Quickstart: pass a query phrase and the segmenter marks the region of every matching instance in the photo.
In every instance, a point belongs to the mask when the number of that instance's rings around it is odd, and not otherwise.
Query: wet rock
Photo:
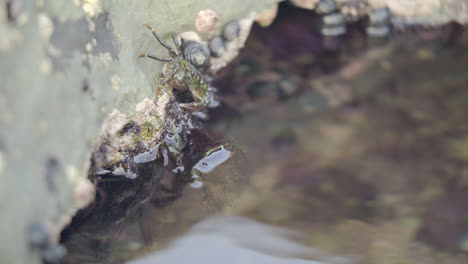
[[[230,158],[232,152],[228,150],[224,147],[226,146],[221,146],[219,147],[218,147],[208,151],[206,155],[196,163],[193,167],[193,169],[197,171],[197,172],[206,173],[210,172],[218,166]]]
[[[218,22],[219,22],[219,18],[217,14],[213,10],[209,9],[205,9],[207,10],[202,10],[198,12],[197,17],[195,21],[195,27],[199,32],[204,33],[208,33],[213,31],[216,27]]]
[[[30,245],[33,247],[41,249],[42,248],[49,244],[50,240],[48,231],[44,225],[39,223],[34,223],[30,225],[29,230],[29,237]]]
[[[434,201],[427,207],[427,211],[418,235],[419,239],[426,241],[437,247],[454,252],[459,252],[466,251],[464,244],[465,237],[468,232],[467,219],[468,215],[466,213],[468,206],[465,202],[468,196],[468,191],[466,188],[459,191],[452,192],[447,194],[443,197]]]
[[[27,237],[28,227],[31,222],[44,222],[50,226],[51,240],[57,241],[62,228],[69,223],[75,212],[89,203],[95,195],[87,179],[90,154],[96,145],[102,123],[114,109],[125,116],[131,116],[135,111],[135,106],[147,98],[154,98],[155,77],[161,72],[162,64],[148,63],[136,60],[137,55],[153,46],[154,42],[141,25],[146,23],[157,24],[164,40],[173,32],[189,25],[187,29],[195,29],[194,19],[201,6],[196,2],[188,9],[185,1],[171,1],[163,8],[157,3],[150,1],[122,5],[114,0],[104,5],[99,1],[80,1],[76,3],[60,1],[33,1],[9,0],[0,5],[0,30],[2,37],[0,41],[0,77],[5,83],[0,92],[0,139],[1,175],[11,175],[7,177],[1,177],[0,200],[8,201],[20,193],[29,194],[15,203],[4,203],[2,211],[7,216],[0,229],[3,239],[0,243],[0,263],[39,263],[42,259],[29,251]],[[231,8],[221,8],[217,15],[226,21],[243,18],[248,12],[262,10],[263,6],[277,1],[266,0],[247,5],[237,1],[229,1]],[[47,175],[47,160],[52,156],[61,169]],[[139,123],[140,136],[150,138],[151,127]],[[112,161],[97,154],[97,168]],[[215,9],[218,5],[217,1],[205,1],[205,6]],[[118,153],[113,147],[102,147],[103,152]],[[122,166],[123,171],[132,171],[140,169]],[[142,146],[142,152],[149,150],[155,146]],[[19,243],[10,243],[10,237],[16,237]],[[112,166],[96,173],[114,170]],[[157,47],[156,53],[162,53],[164,49]],[[128,135],[120,138],[132,138]]]
[[[1,5],[0,30],[2,37],[0,41],[0,78],[4,83],[0,92],[0,155],[0,198],[5,216],[1,229],[2,238],[0,257],[2,263],[37,263],[42,260],[28,250],[28,225],[35,221],[49,223],[51,240],[58,240],[60,230],[69,223],[75,211],[87,205],[93,196],[87,181],[89,154],[94,148],[103,122],[115,109],[124,116],[123,121],[135,113],[135,106],[147,98],[154,98],[155,76],[161,71],[162,65],[137,61],[135,55],[153,46],[153,39],[140,29],[143,23],[157,24],[164,39],[168,38],[170,32],[183,28],[193,29],[194,19],[201,6],[197,2],[188,8],[185,1],[167,1],[167,7],[163,8],[153,1],[133,2],[123,5],[114,0],[102,5],[100,1],[81,1],[78,5],[62,1],[37,1],[24,6],[15,22],[9,21],[17,13],[5,5]],[[437,24],[451,19],[466,23],[466,5],[464,1],[451,1],[447,8],[440,8],[446,1],[386,1],[392,13],[406,23],[413,22]],[[217,13],[223,21],[240,20],[240,37],[232,43],[233,48],[228,47],[227,58],[223,58],[214,63],[214,72],[234,58],[247,37],[253,17],[243,21],[249,11],[258,11],[276,1],[242,1],[227,1]],[[51,186],[44,181],[44,163],[50,157],[55,157],[63,170]],[[112,160],[97,154],[98,165],[91,168],[109,167],[95,172],[101,176],[113,171]],[[140,125],[130,130],[151,143],[151,125]],[[121,191],[128,187],[126,181],[112,187],[116,194],[127,195]],[[151,150],[155,145],[143,145],[140,152],[131,154],[134,159],[138,154]],[[139,166],[121,166],[124,171],[133,173],[140,170]],[[166,149],[161,152],[162,158],[173,163]],[[103,152],[119,153],[114,147],[102,147]],[[156,175],[158,167],[150,167],[148,175]],[[23,193],[29,194],[11,204],[12,199]],[[218,1],[205,1],[206,5],[218,6]],[[118,130],[126,124],[116,119]],[[147,197],[146,189],[142,189],[141,197]],[[83,90],[83,80],[87,80],[88,85]],[[123,157],[116,156],[116,166]],[[10,243],[11,238],[18,239],[18,243]],[[120,138],[131,139],[130,134]],[[52,185],[55,192],[47,191]],[[157,52],[163,52],[162,48],[157,48]]]

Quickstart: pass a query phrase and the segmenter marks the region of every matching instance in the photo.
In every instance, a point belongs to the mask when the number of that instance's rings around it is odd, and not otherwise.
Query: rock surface
[[[2,82],[0,93],[0,202],[2,220],[0,250],[0,263],[40,263],[39,251],[29,249],[27,238],[28,225],[39,222],[49,231],[51,241],[57,241],[61,228],[68,223],[75,211],[89,203],[94,198],[94,189],[86,178],[90,152],[96,143],[103,120],[115,109],[126,115],[133,114],[136,106],[146,98],[153,99],[157,76],[163,64],[137,59],[138,53],[150,51],[156,54],[165,54],[164,50],[156,44],[153,37],[142,25],[146,23],[153,25],[166,40],[171,32],[194,30],[195,17],[200,10],[212,9],[219,15],[220,25],[232,19],[242,18],[249,12],[262,10],[271,7],[275,0],[254,1],[238,0],[160,1],[55,1],[51,0],[37,1],[12,0],[0,2],[0,78]]]

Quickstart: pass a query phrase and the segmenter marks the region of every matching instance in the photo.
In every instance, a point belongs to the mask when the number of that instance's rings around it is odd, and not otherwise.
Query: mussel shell
[[[226,24],[223,30],[223,34],[222,35],[225,40],[230,41],[231,41],[239,37],[240,33],[240,25],[238,21],[236,20],[232,20]]]
[[[368,19],[368,24],[366,30],[367,35],[371,37],[381,38],[386,37],[390,35],[392,31],[392,16],[389,8],[385,7],[381,8],[375,9],[369,12]]]
[[[347,32],[347,30],[345,26],[338,26],[334,27],[323,27],[321,30],[321,34],[328,37],[335,37],[343,35]]]
[[[215,36],[209,40],[208,45],[209,48],[212,56],[215,57],[220,57],[225,51],[225,45],[224,40],[222,37],[218,36]]]
[[[61,245],[49,245],[48,247],[43,250],[42,254],[43,262],[47,264],[56,264],[61,263],[66,254],[66,249]]]
[[[34,223],[29,226],[29,241],[32,247],[43,248],[49,243],[49,234],[46,228],[43,224],[35,223]]]
[[[208,65],[209,63],[210,58],[209,53],[209,49],[205,46],[197,42],[193,41],[186,41],[182,43],[181,48],[183,55],[184,59],[191,63],[194,67],[201,68]]]
[[[337,10],[338,8],[338,6],[335,0],[321,0],[315,5],[314,9],[317,14],[328,14],[333,12]]]
[[[322,35],[330,37],[334,37],[339,36],[345,34],[347,30],[346,28],[346,24],[344,16],[339,12],[336,12],[332,13],[321,16],[321,19],[322,23],[320,31]]]
[[[347,22],[351,22],[351,23],[359,21],[362,18],[366,16],[369,12],[370,6],[368,2],[367,1],[357,0],[351,0],[353,1],[349,1],[342,3],[340,10],[344,17]]]
[[[390,24],[391,22],[391,13],[389,8],[387,7],[383,7],[381,8],[375,9],[370,12],[369,13],[369,23],[373,25],[381,25]]]
[[[345,19],[343,15],[339,12],[335,12],[335,13],[328,14],[323,16],[322,19],[324,26],[341,26],[345,25]]]
[[[366,34],[371,37],[380,38],[384,38],[389,36],[390,35],[392,31],[392,27],[390,25],[384,26],[386,25],[383,25],[379,26],[370,26],[366,28]]]

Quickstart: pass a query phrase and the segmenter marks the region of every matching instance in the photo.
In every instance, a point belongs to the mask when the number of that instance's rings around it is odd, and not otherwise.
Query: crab
[[[160,44],[169,51],[169,57],[161,57],[148,53],[143,53],[138,56],[142,58],[144,57],[167,63],[163,66],[163,71],[159,78],[160,82],[157,92],[159,94],[164,91],[173,91],[171,89],[186,90],[190,91],[194,101],[190,103],[180,103],[180,107],[193,111],[198,110],[209,105],[213,96],[211,86],[205,79],[200,69],[208,64],[209,58],[205,48],[199,43],[192,41],[186,41],[181,44],[177,37],[173,33],[172,37],[175,47],[174,48],[165,43],[153,28],[147,24],[144,25],[149,29]]]

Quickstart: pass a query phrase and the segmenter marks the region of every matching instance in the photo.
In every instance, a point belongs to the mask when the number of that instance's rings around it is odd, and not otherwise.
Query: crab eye
[[[183,55],[184,59],[186,60],[194,66],[198,68],[200,68],[206,66],[209,62],[209,52],[208,48],[199,43],[198,43],[194,41],[187,41],[182,43],[181,48]]]

